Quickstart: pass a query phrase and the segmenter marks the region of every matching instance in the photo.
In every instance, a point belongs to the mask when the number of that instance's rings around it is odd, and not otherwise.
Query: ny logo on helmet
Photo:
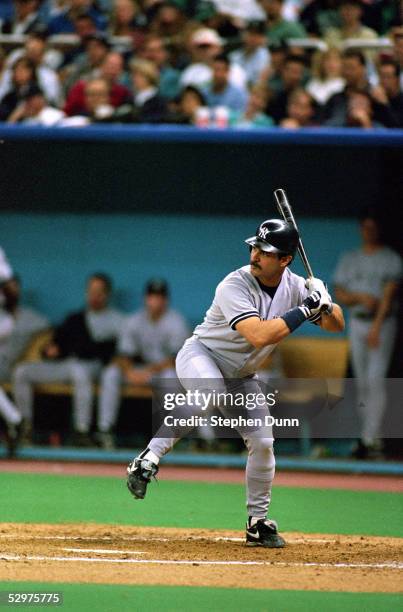
[[[260,238],[265,239],[267,234],[269,233],[269,229],[265,227],[260,227],[259,230],[259,234],[258,234]]]

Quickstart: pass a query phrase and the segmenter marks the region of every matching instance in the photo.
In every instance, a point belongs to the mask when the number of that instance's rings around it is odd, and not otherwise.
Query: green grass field
[[[0,505],[0,522],[28,522],[51,523],[84,522],[130,525],[243,529],[245,493],[243,485],[195,482],[161,481],[152,485],[146,500],[138,503],[127,494],[124,480],[112,478],[1,473],[0,478],[2,495]],[[158,610],[267,610],[278,612],[309,611],[391,611],[403,609],[403,599],[400,595],[356,593],[337,593],[310,591],[283,591],[189,587],[120,586],[116,585],[7,583],[1,582],[0,590],[61,590],[64,594],[64,603],[60,610],[84,611],[91,608],[95,611]],[[282,531],[292,531],[392,536],[403,537],[403,494],[370,492],[274,487],[272,514],[279,522]],[[36,610],[53,608],[34,606]]]

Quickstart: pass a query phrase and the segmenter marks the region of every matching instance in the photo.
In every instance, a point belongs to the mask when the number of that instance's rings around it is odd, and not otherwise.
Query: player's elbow
[[[261,332],[257,329],[247,329],[239,330],[237,325],[237,329],[241,334],[254,348],[258,349],[262,348],[268,344]]]
[[[271,344],[262,338],[258,337],[251,339],[250,342],[256,349],[260,349],[264,348],[267,344]]]
[[[258,330],[250,336],[247,340],[257,349],[261,349],[271,344],[275,344],[281,339],[275,332],[268,334],[266,329],[264,332],[263,330]]]

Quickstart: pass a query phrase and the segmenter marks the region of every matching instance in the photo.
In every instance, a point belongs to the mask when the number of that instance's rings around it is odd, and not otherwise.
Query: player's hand
[[[322,313],[331,314],[333,308],[332,304],[332,300],[325,283],[321,279],[313,277],[308,277],[305,282],[305,286],[311,293],[315,291],[319,291],[322,296],[326,296],[329,301],[329,306],[325,308],[323,306],[320,312]],[[314,322],[318,321],[320,317],[316,314],[311,317],[307,317],[310,321]]]
[[[327,293],[327,288],[325,284],[321,279],[314,277],[308,277],[305,282],[305,287],[307,288],[310,293],[314,291],[318,291],[324,294],[326,291]]]
[[[312,318],[319,314],[324,310],[328,310],[331,311],[332,307],[332,302],[329,294],[325,290],[325,292],[314,291],[310,293],[299,308],[304,314],[306,319]]]

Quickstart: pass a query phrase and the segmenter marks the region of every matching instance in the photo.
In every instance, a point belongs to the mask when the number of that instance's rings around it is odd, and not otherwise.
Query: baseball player
[[[15,327],[15,317],[5,307],[5,298],[4,287],[13,279],[13,272],[11,267],[3,250],[0,247],[0,353],[3,346],[8,343],[13,334]],[[14,454],[19,436],[21,432],[22,418],[16,407],[10,400],[3,389],[0,387],[0,415],[4,420],[6,424],[6,439],[9,457]],[[0,366],[0,379],[2,378],[1,373],[1,363]]]
[[[245,240],[250,248],[250,264],[233,271],[220,282],[216,289],[215,296],[202,324],[198,325],[177,355],[176,369],[179,380],[186,390],[196,383],[199,390],[209,389],[219,381],[226,390],[260,393],[256,371],[279,342],[308,320],[317,323],[324,329],[337,332],[344,330],[344,320],[341,308],[332,302],[323,282],[315,278],[304,279],[290,271],[289,266],[295,255],[299,239],[298,232],[287,222],[276,219],[263,221],[254,236]],[[286,544],[279,534],[276,522],[267,518],[275,467],[271,427],[252,432],[239,426],[238,430],[248,450],[246,472],[248,520],[246,526],[246,543],[278,549]],[[129,490],[136,499],[144,498],[148,483],[157,474],[159,461],[174,445],[179,438],[158,436],[158,431],[145,450],[129,464],[127,483]],[[218,405],[219,410],[226,416],[226,408]]]
[[[381,428],[387,400],[386,378],[391,359],[398,326],[398,306],[396,295],[403,273],[402,257],[382,243],[379,221],[372,211],[365,211],[360,224],[362,243],[361,248],[344,254],[340,259],[334,277],[336,298],[350,310],[349,332],[352,367],[357,382],[358,392],[358,409],[361,420],[361,438],[351,453],[356,459],[371,459],[380,457],[382,453]]]

